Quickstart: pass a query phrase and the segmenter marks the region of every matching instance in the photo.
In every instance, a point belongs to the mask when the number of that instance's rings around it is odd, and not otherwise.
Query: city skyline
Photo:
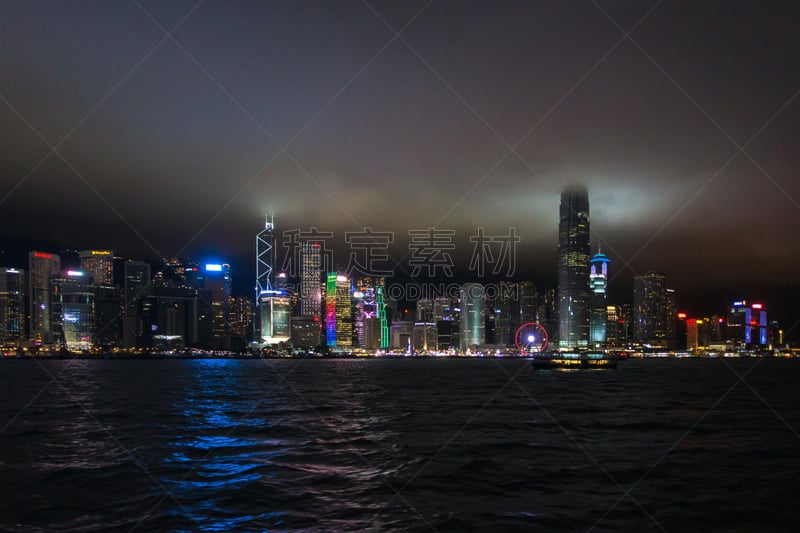
[[[795,287],[800,186],[796,174],[797,73],[792,64],[799,47],[791,32],[798,6],[777,3],[768,10],[744,3],[707,6],[581,4],[505,6],[357,3],[334,7],[305,4],[267,6],[195,4],[106,6],[101,9],[64,10],[56,3],[32,3],[11,6],[2,24],[2,103],[2,222],[15,230],[4,235],[1,264],[13,267],[29,250],[110,249],[124,257],[226,257],[243,279],[253,279],[252,232],[267,211],[275,214],[283,229],[316,227],[341,234],[366,227],[396,233],[395,257],[404,256],[408,229],[453,228],[465,239],[480,225],[497,234],[513,226],[521,237],[516,278],[555,288],[558,196],[564,184],[578,182],[589,187],[593,252],[600,243],[614,266],[608,286],[609,301],[630,300],[634,274],[666,272],[682,303],[699,317],[742,297],[764,300],[789,329],[800,317],[790,303],[800,295]],[[463,270],[470,256],[468,247],[457,259]],[[20,65],[41,65],[34,73]]]

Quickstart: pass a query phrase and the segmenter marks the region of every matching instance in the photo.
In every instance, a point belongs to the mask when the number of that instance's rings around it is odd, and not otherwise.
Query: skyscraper
[[[84,271],[94,279],[94,283],[99,286],[113,286],[114,282],[113,269],[113,251],[109,250],[84,250],[79,252],[81,268]]]
[[[326,314],[325,321],[327,346],[334,348],[353,346],[353,331],[351,289],[351,281],[347,276],[333,272],[327,274],[326,295]]]
[[[93,337],[95,330],[94,297],[94,286],[92,278],[88,273],[81,270],[68,270],[63,272],[58,271],[51,274],[51,306],[51,329],[57,342],[70,351],[83,350],[89,350],[93,345]]]
[[[94,335],[93,340],[96,345],[111,346],[118,344],[120,339],[120,307],[119,294],[114,285],[114,258],[112,250],[84,250],[79,252],[81,269],[94,279],[95,324],[97,329]]]
[[[610,262],[607,256],[603,254],[598,249],[598,253],[591,258],[590,263],[590,271],[589,280],[591,292],[590,315],[590,343],[595,346],[605,344],[607,340],[607,319],[608,321],[607,302],[608,266]]]
[[[674,343],[675,339],[674,290],[667,288],[666,274],[648,271],[648,274],[634,276],[634,301],[633,305],[634,341],[650,345],[655,348],[670,348]]]
[[[8,268],[2,267],[0,271],[0,346],[14,346],[24,339],[25,333],[25,304],[26,294],[25,271],[21,269]]]
[[[138,340],[143,334],[143,326],[140,313],[141,302],[151,293],[151,274],[150,265],[146,262],[127,260],[124,269],[123,307],[122,330],[122,345],[129,348],[136,346]]]
[[[50,278],[51,274],[60,270],[61,266],[60,256],[53,254],[36,251],[30,251],[29,256],[28,289],[28,305],[30,320],[29,326],[30,330],[30,337],[37,343],[47,343],[52,342],[52,337],[50,323],[51,312],[50,307]]]
[[[460,291],[461,297],[460,346],[462,351],[466,351],[474,346],[479,346],[485,344],[485,294],[484,287],[478,283],[467,283],[462,286]]]
[[[273,231],[274,225],[274,219],[268,215],[265,218],[265,228],[256,235],[256,297],[263,291],[273,289],[274,278],[273,269],[275,256]]]
[[[229,350],[231,345],[230,314],[229,301],[231,294],[231,268],[229,264],[210,263],[205,265],[205,289],[211,290],[212,328],[212,344],[215,349]]]
[[[303,242],[301,246],[301,316],[320,319],[322,311],[321,268],[322,264],[321,245],[317,242]]]
[[[559,328],[558,336],[560,348],[569,349],[588,346],[589,333],[589,269],[590,247],[589,208],[588,192],[584,186],[571,186],[565,188],[561,193],[558,256],[558,306]]]

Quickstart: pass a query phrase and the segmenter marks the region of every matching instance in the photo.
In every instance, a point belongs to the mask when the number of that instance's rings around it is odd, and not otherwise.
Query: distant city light
[[[205,266],[205,270],[211,272],[221,272],[222,270],[222,265],[220,264],[206,264]]]
[[[754,304],[752,304],[752,308],[755,309],[762,309],[762,304],[758,303]]]
[[[347,276],[343,275],[337,275],[336,280],[338,282],[344,282],[348,281],[348,280]]]
[[[51,259],[53,255],[45,253],[36,252],[35,251],[34,256],[40,258]]]
[[[681,312],[677,314],[677,318],[680,319],[685,319],[687,318],[687,314],[685,312]]]
[[[66,273],[68,276],[75,277],[83,276],[84,274],[82,271],[68,270]]]
[[[528,342],[535,342],[535,336],[533,335],[529,335],[527,339],[528,339]]]

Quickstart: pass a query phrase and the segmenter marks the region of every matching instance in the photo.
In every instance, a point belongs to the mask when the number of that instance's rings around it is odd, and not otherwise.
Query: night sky
[[[340,234],[366,226],[397,233],[396,259],[405,254],[408,230],[432,226],[457,230],[459,264],[469,261],[468,235],[479,226],[498,234],[513,226],[521,236],[516,277],[555,287],[559,192],[566,183],[583,183],[589,188],[593,252],[599,241],[612,262],[611,301],[630,302],[633,272],[666,271],[682,307],[692,314],[719,312],[734,298],[761,299],[788,330],[797,319],[800,210],[800,69],[799,3],[586,1],[474,2],[436,0],[432,2],[105,2],[3,2],[0,20],[0,171],[1,263],[17,263],[25,250],[106,247],[121,255],[142,258],[219,256],[231,262],[239,276],[253,279],[254,235],[263,227],[263,213],[273,211],[278,231],[314,226]]]

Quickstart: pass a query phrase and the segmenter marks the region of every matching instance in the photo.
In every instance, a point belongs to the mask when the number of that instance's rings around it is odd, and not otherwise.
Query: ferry
[[[532,365],[534,369],[612,369],[617,367],[618,361],[625,359],[620,354],[598,350],[589,350],[587,351],[551,352],[540,353],[533,356],[532,361]]]

